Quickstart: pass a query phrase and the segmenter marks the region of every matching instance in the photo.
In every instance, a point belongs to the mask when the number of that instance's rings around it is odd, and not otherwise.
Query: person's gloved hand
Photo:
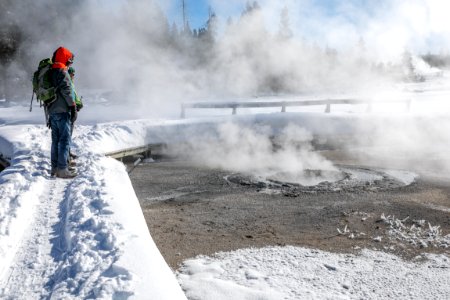
[[[76,106],[72,106],[71,109],[70,120],[72,124],[76,121],[77,117],[77,113]]]
[[[78,113],[83,107],[83,104],[81,103],[77,104],[76,105],[76,109]]]
[[[46,124],[46,125],[50,130],[51,128],[50,120],[48,120]]]

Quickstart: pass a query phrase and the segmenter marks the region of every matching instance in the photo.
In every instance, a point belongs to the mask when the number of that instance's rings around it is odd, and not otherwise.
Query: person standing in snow
[[[48,110],[50,127],[52,132],[51,136],[52,140],[51,151],[51,174],[61,178],[74,178],[77,174],[68,169],[68,165],[69,149],[71,140],[70,133],[71,123],[75,122],[77,116],[76,105],[72,88],[70,76],[68,73],[68,67],[73,63],[74,55],[66,48],[60,47],[54,52],[52,60],[53,62],[50,78],[52,84],[56,91],[56,100],[48,106]]]
[[[70,76],[71,82],[71,84],[74,100],[75,98],[76,110],[78,113],[83,107],[82,99],[79,97],[76,91],[74,83],[75,71],[75,69],[74,68],[70,66],[68,69],[68,72]],[[77,158],[77,156],[76,155],[72,153],[71,149],[69,149],[69,164],[70,166],[70,161]],[[74,123],[71,123],[71,130],[70,132],[71,138],[73,133],[74,127]]]

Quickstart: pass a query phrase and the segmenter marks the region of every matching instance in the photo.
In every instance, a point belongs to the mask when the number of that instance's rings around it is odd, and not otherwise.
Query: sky
[[[187,17],[192,28],[198,28],[204,26],[208,17],[210,8],[219,15],[225,18],[239,16],[246,6],[247,0],[233,0],[229,1],[209,0],[184,0]],[[279,7],[287,6],[292,8],[292,2],[301,3],[309,5],[313,4],[324,16],[333,17],[346,13],[341,9],[343,1],[335,0],[324,0],[290,1],[277,1]],[[182,24],[182,7],[183,0],[156,0],[173,23]],[[346,0],[347,5],[370,14],[373,7],[373,1],[361,0]],[[269,1],[263,0],[259,0],[258,3],[265,7]],[[386,0],[377,1],[377,6],[382,6]],[[357,20],[348,16],[349,22],[356,22]],[[254,1],[248,1],[250,4]]]
[[[208,17],[210,7],[212,8],[208,0],[185,0],[185,4],[186,16],[192,29],[204,27]],[[181,0],[172,0],[168,1],[162,0],[156,0],[159,4],[168,17],[171,24],[176,23],[179,27],[183,22],[182,5],[183,1]]]

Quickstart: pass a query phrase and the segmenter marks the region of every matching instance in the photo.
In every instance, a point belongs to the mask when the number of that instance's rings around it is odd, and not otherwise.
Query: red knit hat
[[[68,49],[63,47],[59,47],[54,53],[52,58],[53,62],[52,68],[56,69],[60,69],[67,68],[73,61],[74,56]]]

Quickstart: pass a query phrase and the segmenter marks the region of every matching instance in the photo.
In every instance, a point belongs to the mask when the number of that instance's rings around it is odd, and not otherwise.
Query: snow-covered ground
[[[43,126],[20,125],[0,127],[2,139],[2,153],[13,157],[11,166],[1,173],[0,234],[0,252],[1,296],[13,299],[35,299],[48,297],[54,299],[87,298],[120,299],[133,294],[141,300],[151,294],[156,299],[184,299],[183,294],[173,275],[149,235],[139,204],[124,166],[119,162],[79,147],[80,157],[78,161],[79,177],[70,181],[51,178],[49,174],[49,131]],[[88,139],[95,136],[97,131],[91,130]],[[118,141],[117,146],[126,146]]]
[[[19,105],[0,109],[0,153],[11,160],[11,166],[0,174],[0,294],[2,298],[19,299],[51,298],[56,299],[84,298],[123,299],[129,297],[140,299],[183,299],[187,296],[193,299],[212,299],[387,298],[448,299],[450,295],[450,261],[448,256],[428,256],[421,260],[408,262],[387,254],[365,250],[358,255],[333,254],[315,250],[291,247],[241,250],[231,253],[222,253],[212,258],[202,257],[187,261],[176,277],[164,261],[148,232],[143,215],[124,166],[116,160],[105,157],[103,153],[150,143],[177,143],[221,134],[224,123],[236,122],[240,126],[270,128],[264,132],[274,135],[290,124],[302,127],[313,135],[328,138],[354,135],[370,131],[373,138],[380,138],[380,131],[389,136],[376,145],[383,146],[400,138],[398,156],[413,144],[424,153],[429,150],[423,144],[438,141],[443,143],[432,148],[435,152],[448,146],[449,110],[446,85],[434,83],[426,85],[407,86],[405,94],[411,95],[410,91],[422,90],[408,115],[400,106],[393,117],[392,112],[365,114],[350,106],[331,114],[323,114],[323,107],[316,111],[280,113],[231,115],[180,120],[172,119],[146,119],[135,113],[119,114],[120,108],[87,103],[74,133],[74,151],[79,154],[78,165],[79,176],[72,180],[53,179],[49,175],[50,132],[43,124],[43,112],[36,106],[31,114],[27,107]],[[403,126],[419,124],[404,136]],[[402,134],[388,134],[385,130],[393,127]],[[438,106],[427,104],[427,93]],[[448,159],[440,165],[450,166]],[[428,131],[440,127],[440,132]],[[196,111],[197,116],[205,111]],[[436,128],[431,125],[439,121]],[[386,107],[380,104],[381,111]]]
[[[390,299],[448,299],[450,292],[450,259],[446,256],[429,255],[417,258],[414,262],[407,262],[395,256],[381,252],[366,250],[357,255],[329,253],[312,249],[287,246],[288,247],[271,247],[259,249],[244,249],[228,253],[219,253],[212,257],[202,256],[186,261],[177,276],[189,299],[214,299],[218,300],[235,299]]]

